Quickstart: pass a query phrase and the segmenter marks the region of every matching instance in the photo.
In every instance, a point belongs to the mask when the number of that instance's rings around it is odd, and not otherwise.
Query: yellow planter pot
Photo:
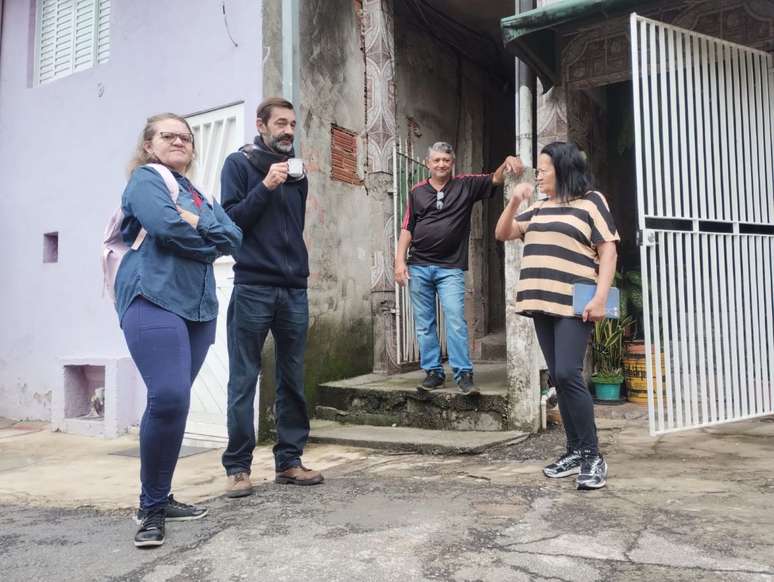
[[[625,353],[623,361],[624,373],[627,390],[627,399],[631,402],[646,404],[648,391],[647,382],[647,374],[644,342],[640,341],[626,343]],[[663,351],[660,359],[662,367],[662,387],[664,377],[663,364],[664,360]],[[656,376],[654,373],[653,378],[653,385],[655,390],[656,382]]]

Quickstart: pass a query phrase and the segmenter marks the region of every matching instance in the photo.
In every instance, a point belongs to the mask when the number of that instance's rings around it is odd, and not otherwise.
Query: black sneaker
[[[576,479],[576,485],[578,490],[592,490],[599,489],[605,486],[607,477],[608,468],[606,463],[601,454],[595,454],[583,453],[580,471]]]
[[[582,457],[579,451],[569,451],[552,463],[543,468],[544,476],[551,478],[561,478],[580,473]]]
[[[467,396],[474,395],[479,395],[480,391],[475,385],[473,381],[473,376],[472,372],[463,372],[460,377],[457,383],[462,394]]]
[[[172,522],[196,520],[202,518],[207,515],[209,509],[179,502],[170,494],[168,498],[168,504],[166,508],[166,521]],[[134,517],[136,524],[141,524],[146,515],[146,510],[138,509]]]
[[[418,390],[429,392],[438,389],[443,388],[445,381],[445,376],[441,373],[435,370],[430,370],[427,374],[422,384],[418,386]]]
[[[163,545],[165,538],[165,508],[160,508],[149,511],[145,516],[134,538],[134,545],[139,548],[144,547],[157,547]]]

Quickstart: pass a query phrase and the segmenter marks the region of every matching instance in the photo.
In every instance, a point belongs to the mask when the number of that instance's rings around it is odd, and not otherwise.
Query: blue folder
[[[591,284],[577,283],[573,285],[573,311],[576,316],[582,316],[584,309],[596,292],[596,286]],[[618,319],[620,316],[620,301],[619,290],[615,287],[611,287],[608,294],[606,306],[606,317],[612,319]]]

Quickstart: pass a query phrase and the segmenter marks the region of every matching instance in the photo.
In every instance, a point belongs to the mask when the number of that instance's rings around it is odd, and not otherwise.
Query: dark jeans
[[[227,315],[229,364],[228,403],[227,419],[229,442],[222,461],[228,475],[250,471],[256,440],[254,428],[254,404],[257,382],[261,369],[261,352],[269,330],[274,338],[276,359],[276,392],[275,411],[277,431],[277,443],[274,448],[275,470],[281,471],[301,463],[300,459],[309,434],[309,423],[304,392],[304,356],[308,323],[307,289],[298,289],[237,284],[234,288]]]
[[[597,454],[598,450],[597,432],[594,419],[593,398],[582,377],[583,362],[593,324],[576,318],[535,315],[534,320],[538,340],[547,363],[550,375],[556,388],[559,407],[566,434],[568,450],[581,450]]]
[[[141,485],[140,506],[143,510],[166,505],[184,433],[189,408],[191,387],[215,338],[216,320],[201,322],[189,321],[150,302],[140,296],[134,299],[125,313],[121,324],[131,355],[143,378],[147,388],[147,402],[140,426]]]

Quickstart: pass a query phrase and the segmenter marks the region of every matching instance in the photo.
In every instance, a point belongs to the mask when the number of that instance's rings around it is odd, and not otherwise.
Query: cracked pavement
[[[651,439],[642,421],[600,423],[600,434],[610,467],[609,488],[595,492],[577,492],[572,478],[549,481],[539,472],[546,459],[562,451],[561,433],[555,429],[518,445],[475,456],[437,457],[369,452],[326,469],[326,484],[308,488],[259,483],[253,496],[237,500],[211,499],[209,515],[201,521],[169,524],[166,545],[156,550],[136,550],[131,542],[135,527],[126,510],[84,508],[36,507],[30,502],[4,504],[0,551],[4,582],[20,580],[210,581],[311,579],[327,581],[401,581],[447,580],[456,582],[661,580],[746,581],[774,580],[774,421],[762,419]]]

